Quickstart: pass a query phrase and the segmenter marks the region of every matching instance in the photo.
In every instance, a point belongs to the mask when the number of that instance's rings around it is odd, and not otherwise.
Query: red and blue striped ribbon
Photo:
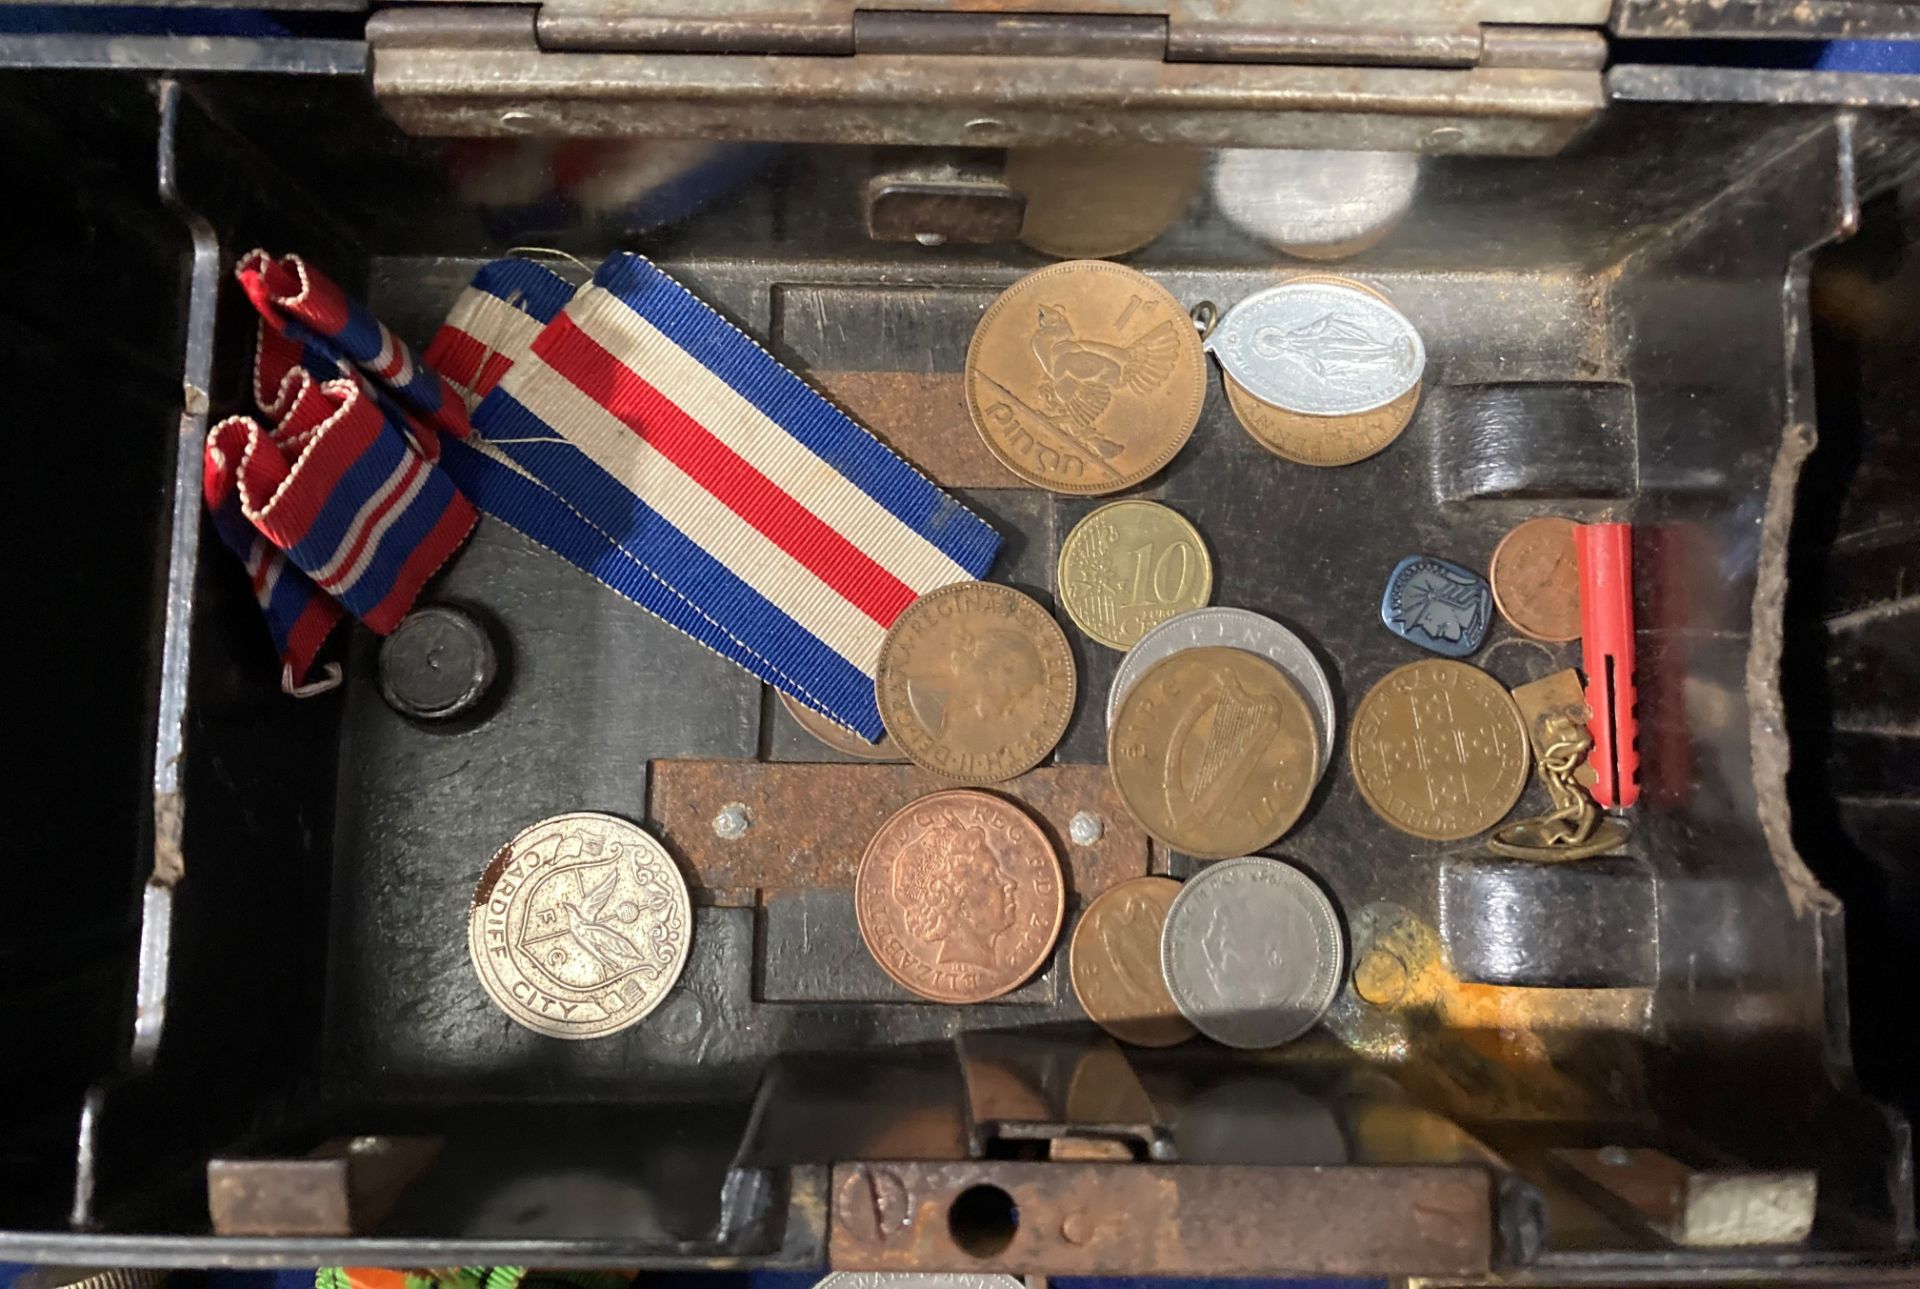
[[[429,579],[456,551],[476,522],[477,512],[435,460],[438,444],[471,433],[462,396],[337,286],[295,255],[277,260],[257,250],[242,259],[236,275],[261,316],[253,379],[254,396],[268,425],[247,417],[228,418],[209,431],[203,463],[203,491],[216,533],[243,562],[291,684],[302,685],[334,624],[348,611],[381,635],[396,627]]]
[[[986,573],[1001,544],[996,533],[652,263],[636,255],[614,254],[579,293],[538,265],[507,260],[484,266],[426,353],[478,399],[472,441],[447,447],[446,466],[481,506],[769,683],[870,739],[883,733],[873,690],[880,641],[896,616],[921,593]]]
[[[381,635],[391,631],[410,608],[425,583],[456,551],[476,521],[476,512],[445,471],[423,459],[354,380],[315,381],[301,370],[279,427],[269,430],[248,416],[228,418],[209,431],[202,485],[217,531],[246,563],[278,649],[299,684],[341,608]],[[263,537],[283,559],[257,547]],[[253,531],[246,534],[234,520],[237,514]]]
[[[263,395],[296,363],[324,379],[356,370],[364,374],[376,396],[411,433],[423,455],[432,461],[438,454],[436,439],[441,432],[461,439],[471,431],[465,403],[437,372],[416,360],[408,346],[333,281],[296,254],[275,258],[261,248],[242,257],[235,274],[262,319],[261,346],[256,355],[255,394],[264,410],[269,404]]]

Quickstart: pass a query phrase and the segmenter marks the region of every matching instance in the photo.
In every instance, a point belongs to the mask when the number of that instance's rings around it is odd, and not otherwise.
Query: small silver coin
[[[866,1273],[840,1272],[831,1274],[816,1283],[813,1289],[1024,1289],[1024,1283],[1019,1277],[1001,1274],[965,1273]]]
[[[1177,1008],[1201,1033],[1229,1047],[1252,1050],[1275,1047],[1299,1037],[1315,1025],[1333,1002],[1344,977],[1344,942],[1334,906],[1313,880],[1291,865],[1272,859],[1254,857],[1215,862],[1187,881],[1169,909],[1161,940],[1161,968]]]
[[[1267,658],[1294,680],[1311,704],[1319,723],[1319,770],[1323,774],[1330,759],[1336,720],[1333,694],[1326,673],[1311,650],[1298,635],[1273,620],[1247,610],[1228,607],[1208,607],[1181,614],[1150,630],[1123,658],[1108,696],[1106,716],[1110,728],[1127,691],[1155,664],[1177,652],[1196,647],[1221,646],[1238,649]]]
[[[1328,282],[1297,282],[1260,291],[1229,308],[1205,343],[1229,375],[1255,399],[1297,413],[1322,416],[1346,416],[1372,411],[1404,395],[1420,381],[1427,361],[1423,341],[1410,321],[1385,301],[1364,291]]]
[[[1264,149],[1234,149],[1217,152],[1211,179],[1213,198],[1222,215],[1239,229],[1291,255],[1318,260],[1345,258],[1378,243],[1391,233],[1412,206],[1425,159],[1416,153]]]

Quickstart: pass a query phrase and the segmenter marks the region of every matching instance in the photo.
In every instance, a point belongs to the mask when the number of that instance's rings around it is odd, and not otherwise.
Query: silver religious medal
[[[1257,400],[1299,414],[1330,417],[1355,415],[1385,406],[1412,389],[1421,379],[1427,359],[1423,343],[1412,323],[1383,299],[1362,289],[1324,281],[1301,281],[1252,294],[1228,310],[1204,342],[1230,377]]]

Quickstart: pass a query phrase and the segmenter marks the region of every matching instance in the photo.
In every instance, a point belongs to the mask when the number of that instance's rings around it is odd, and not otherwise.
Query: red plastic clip
[[[1640,795],[1631,546],[1631,526],[1623,523],[1602,523],[1577,526],[1575,532],[1580,577],[1586,698],[1592,713],[1589,726],[1594,744],[1588,760],[1598,777],[1592,793],[1602,807],[1631,806]]]

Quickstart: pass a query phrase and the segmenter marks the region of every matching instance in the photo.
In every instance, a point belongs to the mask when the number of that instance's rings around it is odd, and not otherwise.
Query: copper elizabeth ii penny
[[[1566,642],[1579,638],[1582,629],[1579,567],[1575,546],[1575,523],[1562,517],[1543,517],[1526,520],[1511,530],[1498,544],[1491,559],[1489,579],[1496,605],[1504,617],[1525,635],[1545,641]]]
[[[877,964],[902,987],[933,1001],[961,1004],[981,1002],[1010,992],[1046,963],[1058,938],[1064,915],[1064,882],[1058,858],[1042,830],[1016,806],[998,797],[972,790],[949,790],[922,797],[895,813],[877,831],[864,853],[855,882],[855,906],[860,935]]]

